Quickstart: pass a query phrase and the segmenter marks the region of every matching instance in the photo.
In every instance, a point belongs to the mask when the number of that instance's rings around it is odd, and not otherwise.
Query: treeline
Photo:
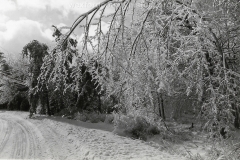
[[[19,66],[9,66],[5,60],[4,53],[1,53],[1,75],[4,77],[1,84],[1,109],[29,111],[32,113],[36,113],[52,115],[57,113],[59,114],[70,115],[78,111],[82,111],[103,113],[111,113],[115,104],[118,104],[112,95],[110,100],[105,101],[106,95],[104,91],[101,91],[101,87],[96,80],[93,79],[92,70],[93,68],[100,71],[102,67],[97,61],[92,61],[91,67],[90,69],[89,64],[82,63],[80,71],[82,76],[77,82],[70,75],[76,70],[76,66],[69,67],[71,66],[73,55],[69,55],[69,56],[64,64],[65,70],[58,71],[58,73],[65,72],[67,76],[61,79],[56,77],[52,82],[39,83],[40,79],[38,78],[41,73],[41,68],[43,64],[44,57],[50,56],[48,46],[35,40],[33,40],[24,46],[22,53],[22,57],[25,64],[20,64],[25,66],[26,73],[21,73],[15,68]],[[72,84],[77,83],[80,91],[65,90],[64,83]],[[49,64],[52,71],[53,65],[57,65],[53,61]],[[54,33],[59,32],[57,28]]]

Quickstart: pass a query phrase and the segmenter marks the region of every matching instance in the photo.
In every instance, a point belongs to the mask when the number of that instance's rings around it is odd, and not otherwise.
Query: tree
[[[41,73],[39,76],[39,86],[44,85],[46,85],[50,92],[50,99],[51,105],[53,105],[52,109],[55,113],[61,111],[61,110],[66,108],[71,112],[75,109],[74,104],[72,104],[74,100],[73,100],[75,96],[70,87],[68,87],[72,81],[70,77],[72,70],[71,66],[73,57],[76,53],[76,47],[77,41],[71,38],[70,37],[67,41],[63,42],[65,44],[62,46],[57,46],[44,58],[44,62],[42,65],[41,69]],[[59,40],[61,40],[64,35],[61,33],[62,29],[66,29],[64,27],[58,28],[57,27],[53,25],[54,29],[53,37],[56,37],[56,41],[58,44]]]
[[[46,44],[41,43],[36,40],[33,40],[24,46],[23,49],[22,53],[24,57],[28,57],[30,63],[29,68],[30,80],[29,93],[30,111],[30,116],[35,112],[36,112],[37,103],[40,99],[41,104],[43,105],[43,109],[47,110],[45,111],[47,112],[43,112],[49,114],[49,103],[48,92],[46,84],[42,84],[38,86],[38,76],[40,75],[41,71],[41,67],[43,63],[43,59],[48,53],[48,48]]]
[[[1,53],[1,66],[0,73],[2,77],[1,78],[1,87],[0,102],[4,107],[5,105],[5,109],[14,110],[22,110],[24,106],[26,111],[26,109],[30,108],[26,105],[22,105],[22,109],[20,106],[23,100],[27,101],[26,98],[26,92],[28,89],[28,87],[26,83],[27,75],[25,71],[26,71],[25,62],[21,60],[13,60],[9,58],[8,59],[3,56],[5,54]]]
[[[239,23],[239,1],[235,0],[231,1],[224,1],[220,0],[212,1],[196,1],[178,0],[170,1],[166,0],[146,1],[140,2],[128,0],[118,1],[106,0],[99,5],[88,12],[79,16],[73,24],[69,32],[64,35],[59,36],[57,48],[61,48],[61,54],[57,55],[63,58],[67,57],[70,46],[69,37],[78,26],[84,27],[84,36],[82,50],[78,57],[77,62],[85,61],[89,62],[93,59],[98,60],[99,63],[104,64],[104,68],[102,72],[93,71],[93,79],[97,81],[100,86],[105,89],[108,96],[113,95],[117,97],[118,105],[116,106],[123,108],[127,114],[140,114],[150,119],[155,119],[155,117],[161,115],[161,111],[155,107],[156,102],[162,103],[163,95],[174,96],[186,94],[187,96],[192,94],[196,96],[201,105],[201,111],[205,113],[207,122],[206,128],[212,132],[212,126],[217,126],[218,130],[234,123],[237,129],[239,126],[239,101],[237,97],[239,94],[239,82],[240,74],[236,72],[239,68],[239,54]],[[104,15],[106,7],[112,3],[115,3],[116,8],[114,12],[108,16]],[[89,29],[92,24],[97,25],[96,36],[89,36]],[[109,21],[109,27],[108,31],[105,35],[102,30],[102,21]],[[81,77],[81,63],[78,63],[76,67],[78,74],[71,77]],[[51,72],[52,75],[59,76],[60,74],[56,72]],[[71,88],[78,88],[76,84],[72,84]],[[131,23],[127,23],[126,19],[130,19]],[[89,46],[91,46],[92,53],[90,53]],[[95,19],[95,15],[101,16]],[[55,64],[53,71],[57,68]],[[60,64],[59,61],[53,61]]]
[[[7,103],[8,99],[6,98],[7,93],[11,93],[10,92],[6,92],[6,91],[10,91],[11,90],[7,90],[6,85],[5,87],[6,81],[4,81],[4,77],[2,76],[7,75],[11,74],[10,73],[9,70],[10,72],[10,67],[6,62],[4,55],[4,53],[2,52],[0,52],[0,74],[2,77],[0,81],[0,85],[1,91],[0,89],[1,99],[1,104]]]
[[[234,1],[217,1],[211,2],[201,1],[197,3],[198,8],[201,11],[205,10],[205,23],[207,26],[203,35],[206,39],[202,40],[205,51],[206,59],[208,67],[208,72],[204,79],[205,82],[208,86],[208,92],[204,92],[211,98],[205,100],[206,104],[202,106],[208,113],[211,108],[215,113],[209,113],[215,116],[215,124],[226,124],[226,121],[230,120],[230,124],[232,122],[231,113],[231,110],[234,117],[234,125],[236,128],[240,128],[239,107],[239,102],[238,98],[239,92],[239,80],[240,76],[238,72],[239,66],[239,55],[237,54],[239,51],[239,25],[240,21],[237,16],[235,16],[239,14],[239,1],[232,0]]]

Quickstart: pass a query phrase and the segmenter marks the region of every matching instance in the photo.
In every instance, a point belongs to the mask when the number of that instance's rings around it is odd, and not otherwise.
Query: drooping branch
[[[7,73],[3,71],[0,71],[0,74],[7,78],[9,80],[11,80],[11,84],[12,83],[16,86],[18,91],[26,91],[30,88],[24,83],[25,82],[18,79],[13,77]],[[5,84],[0,84],[3,85]]]
[[[70,27],[70,31],[65,38],[63,42],[64,43],[69,37],[80,23],[85,19],[87,18],[87,16],[94,12],[96,12],[93,14],[97,14],[95,13],[102,7],[106,5],[112,1],[114,0],[107,0],[101,3],[97,6],[93,8],[87,12],[79,16],[74,22],[71,28]],[[124,0],[120,3],[122,3],[126,0]],[[92,21],[88,22],[91,23],[91,22]]]

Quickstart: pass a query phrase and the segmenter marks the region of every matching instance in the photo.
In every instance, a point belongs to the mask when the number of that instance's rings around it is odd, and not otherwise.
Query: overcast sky
[[[6,54],[10,54],[16,56],[20,54],[24,45],[25,45],[32,40],[37,40],[44,43],[50,45],[54,40],[52,36],[53,30],[52,25],[61,26],[71,26],[72,24],[79,15],[87,11],[104,0],[0,0],[0,50]]]

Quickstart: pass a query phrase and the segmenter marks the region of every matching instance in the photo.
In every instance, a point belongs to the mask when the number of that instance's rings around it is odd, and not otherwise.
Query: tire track
[[[56,130],[49,126],[45,124],[44,126],[45,132],[43,133],[44,137],[44,138],[48,140],[49,148],[50,152],[52,153],[53,159],[65,160],[67,158],[66,156],[67,154],[65,150],[67,147],[68,149],[67,145],[66,140],[65,142],[66,137],[64,137],[57,132]]]
[[[17,118],[14,116],[8,115],[7,118],[4,114],[0,119],[1,123],[2,133],[0,132],[1,133],[1,137],[3,137],[2,141],[0,143],[0,157],[3,158],[25,159],[33,159],[41,157],[42,149],[39,140],[38,134],[36,134],[32,128],[32,126],[29,126],[25,119]]]
[[[1,118],[1,120],[3,123],[2,122],[3,126],[2,124],[3,132],[0,134],[3,135],[3,134],[5,135],[0,137],[4,137],[3,138],[0,145],[0,157],[4,157],[3,156],[2,154],[9,151],[5,150],[7,144],[9,140],[9,138],[11,135],[13,128],[8,121],[5,120]]]
[[[15,134],[18,135],[22,135],[16,140],[14,148],[12,151],[11,157],[18,159],[21,158],[30,158],[32,157],[28,155],[30,155],[28,151],[30,147],[31,148],[35,148],[29,143],[32,141],[28,139],[31,139],[30,135],[27,133],[25,129],[20,123],[16,122],[11,122],[15,125],[13,125],[15,130]]]

